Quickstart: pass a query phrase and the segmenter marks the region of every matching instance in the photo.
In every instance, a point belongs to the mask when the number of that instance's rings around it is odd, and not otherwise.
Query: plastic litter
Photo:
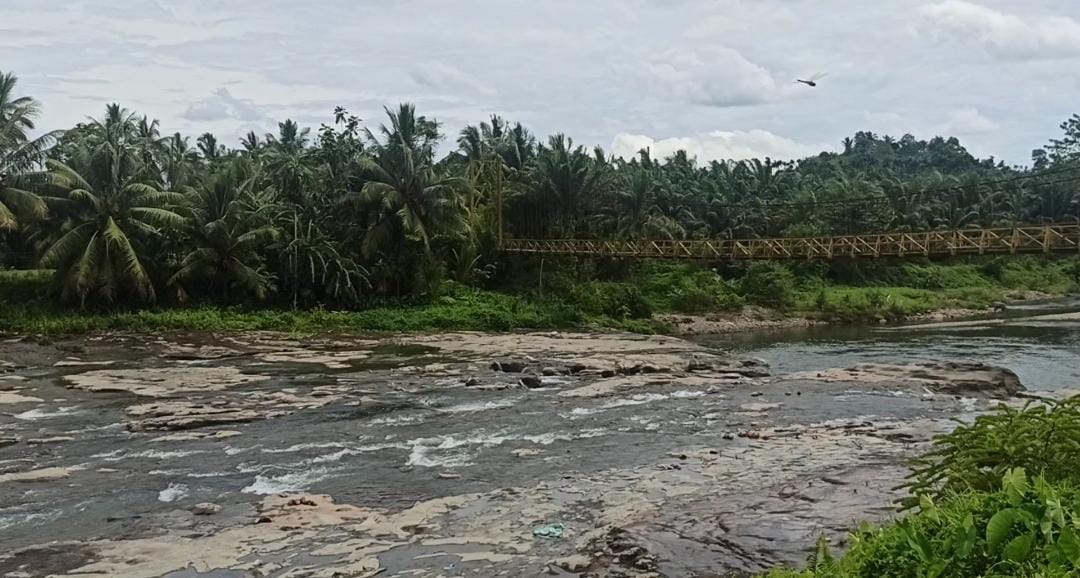
[[[538,526],[533,529],[533,535],[537,537],[556,539],[560,539],[564,537],[565,531],[564,525],[560,523],[551,523]]]

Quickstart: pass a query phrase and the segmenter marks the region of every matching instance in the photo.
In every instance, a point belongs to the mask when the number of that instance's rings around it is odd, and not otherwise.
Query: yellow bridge
[[[502,239],[499,246],[505,252],[603,257],[726,260],[770,260],[939,256],[1071,252],[1080,254],[1080,224],[1024,226],[1009,228],[996,228],[792,238],[770,238],[735,240],[604,240],[562,239],[556,240]]]

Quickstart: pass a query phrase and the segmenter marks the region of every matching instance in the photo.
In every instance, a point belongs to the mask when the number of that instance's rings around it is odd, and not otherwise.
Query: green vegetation
[[[1080,177],[1080,116],[1062,125],[1065,136],[1037,152],[1032,169],[1014,168],[970,155],[955,138],[920,140],[859,133],[844,142],[844,150],[790,162],[759,160],[699,164],[684,152],[654,160],[646,150],[629,160],[586,149],[560,133],[541,142],[524,127],[498,118],[465,128],[448,150],[440,124],[406,104],[386,110],[385,123],[372,130],[340,107],[316,132],[285,119],[271,135],[248,134],[232,149],[207,132],[197,138],[163,134],[158,122],[112,103],[100,118],[32,139],[39,105],[18,93],[15,75],[0,73],[0,269],[50,269],[49,284],[34,288],[31,300],[8,298],[0,315],[0,329],[123,326],[206,326],[313,327],[331,311],[341,319],[324,326],[362,329],[559,327],[593,323],[642,331],[656,330],[650,314],[669,312],[707,314],[754,306],[847,321],[894,319],[943,307],[984,307],[1017,289],[1061,294],[1075,289],[1080,264],[1045,258],[951,263],[855,262],[732,265],[716,268],[694,264],[640,263],[506,256],[496,250],[499,232],[518,237],[641,238],[719,238],[909,230],[1080,220],[1080,195],[1071,183]]]
[[[895,320],[946,308],[984,309],[1016,292],[1039,290],[1055,294],[1076,291],[1080,259],[1051,260],[1035,257],[946,264],[911,263],[794,267],[765,264],[719,270],[691,263],[651,262],[611,270],[596,262],[568,260],[549,263],[541,292],[537,266],[527,262],[518,268],[522,273],[498,291],[447,281],[427,295],[407,297],[369,297],[346,308],[292,308],[282,304],[224,304],[216,300],[190,301],[184,304],[148,305],[90,304],[78,309],[51,300],[49,290],[54,274],[49,271],[0,271],[0,332],[69,333],[100,329],[189,329],[218,330],[271,329],[305,333],[321,330],[360,331],[562,329],[596,326],[648,333],[663,331],[665,327],[651,318],[656,313],[703,314],[737,313],[748,305],[765,306],[787,316],[803,316],[842,322],[875,322],[881,319]]]
[[[1065,577],[1080,574],[1080,471],[1076,467],[1080,445],[1080,398],[1065,402],[1032,403],[1020,410],[1001,406],[997,411],[936,440],[934,449],[916,461],[909,487],[913,493],[905,505],[918,511],[879,529],[865,525],[852,535],[849,552],[834,560],[825,541],[820,542],[805,572],[778,570],[767,575],[771,578],[855,578],[871,576],[885,578]]]

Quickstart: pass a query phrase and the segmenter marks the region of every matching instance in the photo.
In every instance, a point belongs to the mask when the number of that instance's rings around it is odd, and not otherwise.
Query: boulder
[[[212,503],[199,503],[192,507],[191,511],[194,515],[205,516],[216,514],[222,510],[222,506]]]
[[[525,375],[519,380],[519,384],[529,389],[535,389],[543,387],[542,380],[538,377],[534,375]]]
[[[935,363],[918,364],[911,369],[912,378],[933,381],[935,391],[952,394],[981,394],[999,398],[1011,397],[1026,390],[1016,373],[1007,368],[980,363],[960,362],[941,362]]]
[[[589,557],[578,554],[553,560],[551,564],[560,569],[573,573],[581,573],[587,570],[592,565],[592,561]]]
[[[527,363],[520,360],[507,360],[505,361],[496,361],[491,364],[491,369],[495,371],[500,371],[506,373],[521,373],[527,368]]]

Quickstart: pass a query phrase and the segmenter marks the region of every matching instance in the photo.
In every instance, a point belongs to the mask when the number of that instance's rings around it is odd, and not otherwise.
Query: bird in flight
[[[819,80],[827,76],[827,73],[821,73],[819,72],[806,80],[802,79],[797,79],[796,82],[805,84],[811,87],[816,87]]]

